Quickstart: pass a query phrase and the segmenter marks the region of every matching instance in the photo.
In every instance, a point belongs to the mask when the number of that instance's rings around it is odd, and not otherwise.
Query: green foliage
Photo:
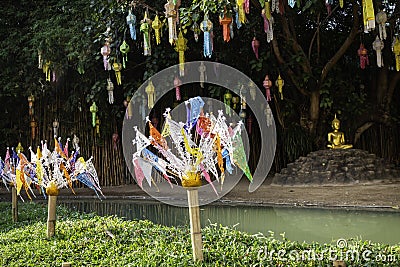
[[[20,210],[19,222],[12,224],[11,213],[11,205],[7,203],[0,203],[0,265],[5,266],[61,266],[62,262],[70,262],[75,266],[330,266],[332,262],[331,258],[336,256],[345,255],[348,249],[338,250],[336,244],[301,243],[288,240],[283,233],[281,238],[276,238],[272,232],[268,237],[261,234],[252,235],[235,230],[229,227],[213,224],[202,229],[204,262],[193,262],[189,227],[168,227],[157,225],[145,220],[137,221],[131,221],[123,220],[114,216],[102,217],[91,214],[82,214],[75,212],[71,212],[61,206],[57,208],[56,236],[50,239],[46,238],[46,205],[29,203],[19,205]],[[400,256],[400,245],[392,246],[360,240],[350,240],[352,245],[352,249],[362,252],[368,250],[372,252],[368,256],[372,259],[379,255],[393,255],[397,260]],[[352,260],[349,256],[348,266],[392,266],[393,261],[379,262],[366,262],[362,257]],[[315,259],[301,258],[301,253],[313,250],[317,255],[324,255]]]

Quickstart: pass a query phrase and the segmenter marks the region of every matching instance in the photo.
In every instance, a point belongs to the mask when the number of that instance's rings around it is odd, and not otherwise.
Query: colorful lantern
[[[380,39],[382,40],[386,40],[387,36],[386,30],[387,14],[382,10],[378,12],[376,16],[376,22],[378,23],[379,35]]]
[[[148,98],[148,108],[151,109],[154,107],[155,101],[155,88],[151,80],[149,80],[148,84],[145,89],[146,94],[147,92]]]
[[[177,13],[176,8],[172,0],[168,0],[166,4],[164,6],[165,10],[165,14],[167,18],[168,25],[169,39],[170,44],[173,45],[173,44],[177,38],[177,32],[176,28],[177,18]]]
[[[31,94],[32,95],[28,96],[28,100],[29,114],[31,117],[34,113],[34,105],[35,97]]]
[[[203,51],[204,57],[208,57],[211,58],[212,54],[212,43],[211,36],[213,28],[213,24],[209,19],[207,13],[204,17],[204,20],[201,22],[200,27],[201,31],[203,31],[204,35],[204,40]]]
[[[112,136],[113,144],[113,149],[116,150],[117,150],[117,148],[119,141],[119,137],[118,133],[114,133]]]
[[[98,111],[98,110],[97,106],[95,102],[93,102],[93,103],[90,107],[90,111],[92,114],[92,126],[95,127],[96,125],[96,114]]]
[[[261,15],[263,19],[264,23],[263,22],[264,31],[267,35],[267,41],[268,43],[273,40],[273,18],[271,14],[269,2],[265,2],[265,5],[261,12]]]
[[[113,94],[114,86],[110,78],[108,78],[107,81],[107,86],[108,98],[108,102],[111,104],[115,103],[114,102],[114,98]]]
[[[50,67],[51,63],[50,61],[46,61],[46,62],[43,66],[43,73],[45,74],[46,80],[47,81],[51,81],[51,72]]]
[[[180,80],[178,76],[175,76],[174,81],[173,80],[175,89],[176,96],[176,100],[179,101],[181,100],[180,86],[182,85],[182,81]]]
[[[278,88],[279,93],[282,101],[283,99],[283,92],[284,80],[281,78],[280,74],[279,74],[277,79],[275,83],[275,84]]]
[[[255,101],[256,97],[256,93],[257,89],[256,85],[252,82],[250,82],[248,86],[249,88],[249,92],[252,100]]]
[[[21,142],[19,142],[16,148],[15,148],[18,154],[22,153],[24,151],[24,147],[23,149]]]
[[[144,33],[143,34],[143,43],[144,55],[147,56],[147,55],[151,55],[151,50],[150,35],[151,21],[148,17],[148,13],[146,10],[143,20],[141,21],[140,32]]]
[[[270,89],[272,85],[272,81],[269,79],[269,75],[267,74],[265,77],[264,82],[263,80],[263,85],[266,90],[266,97],[267,101],[271,101],[271,98]]]
[[[179,54],[179,70],[180,76],[184,76],[184,69],[185,57],[184,53],[187,49],[187,39],[183,37],[182,31],[180,31],[178,39],[176,45],[175,49]]]
[[[124,40],[120,47],[120,50],[122,54],[123,62],[122,64],[123,68],[126,68],[126,63],[128,60],[127,55],[130,50],[130,48],[126,41],[127,40]]]
[[[40,69],[44,68],[43,67],[42,51],[41,50],[38,50],[38,68]]]
[[[375,16],[374,12],[373,1],[371,0],[362,0],[363,15],[364,31],[365,32],[367,33],[372,30],[375,29]]]
[[[154,30],[156,39],[156,43],[158,46],[161,42],[161,33],[160,31],[162,27],[162,24],[158,16],[159,15],[156,15],[154,21],[152,23],[152,27]]]
[[[400,39],[396,37],[394,41],[393,50],[394,55],[395,53],[396,66],[396,70],[399,71],[400,71]]]
[[[199,24],[197,23],[199,16],[197,13],[195,13],[192,18],[193,20],[194,21],[192,26],[191,29],[192,30],[194,34],[194,38],[197,43],[198,41],[200,32],[201,32]]]
[[[238,12],[238,17],[241,24],[247,23],[246,22],[247,20],[245,14],[245,5],[244,7],[245,0],[236,0],[236,4]]]
[[[239,103],[240,99],[238,96],[234,96],[232,97],[233,109],[236,110],[237,108],[237,104]]]
[[[232,98],[232,95],[228,89],[224,95],[224,102],[226,110],[226,114],[231,115],[231,111],[230,107]]]
[[[361,43],[359,48],[357,52],[359,57],[360,57],[360,67],[361,69],[365,69],[366,65],[369,65],[368,52],[366,48],[364,47],[363,43]]]
[[[201,88],[204,88],[204,82],[206,78],[206,67],[203,62],[201,62],[199,67],[198,69],[200,73],[200,84]]]
[[[121,85],[122,83],[121,72],[122,68],[122,64],[118,62],[114,62],[113,65],[113,69],[115,72],[116,80],[118,85]]]
[[[108,60],[108,56],[110,55],[111,50],[108,42],[107,41],[101,49],[101,53],[103,57],[103,61],[104,69],[107,70],[111,70],[111,67]]]
[[[377,35],[376,38],[372,45],[374,50],[376,51],[377,62],[377,66],[379,67],[383,67],[383,63],[382,50],[384,47],[384,43]]]
[[[294,1],[296,0],[288,0],[288,5],[292,8],[294,8],[296,2]]]
[[[250,1],[249,0],[245,0],[244,3],[244,9],[246,14],[249,14],[250,12]]]
[[[59,123],[57,119],[55,119],[52,124],[53,128],[53,130],[54,136],[58,136]]]
[[[260,43],[256,38],[255,36],[252,41],[252,48],[257,60],[259,59],[259,55],[258,51],[260,44]]]
[[[136,17],[133,13],[132,15],[132,10],[130,9],[127,17],[126,18],[127,23],[130,31],[130,33],[132,40],[136,40]]]
[[[30,122],[31,132],[31,136],[32,140],[35,140],[36,134],[36,130],[37,124],[34,118],[35,117],[33,117]]]
[[[96,116],[96,134],[99,135],[100,135],[100,121],[99,116]]]
[[[268,104],[265,110],[266,119],[267,127],[268,127],[272,126],[273,122],[273,115],[271,110]]]
[[[222,25],[223,29],[223,38],[225,42],[229,42],[230,40],[230,27],[229,27],[232,22],[232,17],[228,17],[225,11],[223,18],[220,18],[220,25]]]

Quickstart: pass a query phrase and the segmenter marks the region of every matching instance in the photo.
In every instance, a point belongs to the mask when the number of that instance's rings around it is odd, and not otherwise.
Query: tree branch
[[[359,15],[358,13],[359,9],[359,5],[353,0],[351,0],[352,4],[353,14],[353,19],[354,17],[352,29],[349,34],[348,36],[342,45],[332,58],[327,62],[322,71],[320,76],[319,85],[321,85],[324,80],[329,72],[338,61],[345,53],[352,43],[359,32]]]

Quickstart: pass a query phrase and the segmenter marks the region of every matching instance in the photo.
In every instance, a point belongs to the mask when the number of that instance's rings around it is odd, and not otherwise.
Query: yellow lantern
[[[183,37],[182,31],[180,31],[177,41],[175,49],[179,54],[179,66],[180,76],[184,76],[184,69],[185,57],[184,53],[187,49],[187,39]]]

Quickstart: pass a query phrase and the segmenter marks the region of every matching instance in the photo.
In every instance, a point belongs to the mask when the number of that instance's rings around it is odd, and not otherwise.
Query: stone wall
[[[355,149],[327,149],[312,152],[305,157],[301,157],[294,162],[287,165],[281,172],[276,174],[273,179],[272,184],[285,185],[329,184],[349,184],[353,183],[374,181],[388,179],[400,179],[400,170],[394,168],[393,164],[388,164],[381,158],[376,157],[375,155],[363,150]]]

